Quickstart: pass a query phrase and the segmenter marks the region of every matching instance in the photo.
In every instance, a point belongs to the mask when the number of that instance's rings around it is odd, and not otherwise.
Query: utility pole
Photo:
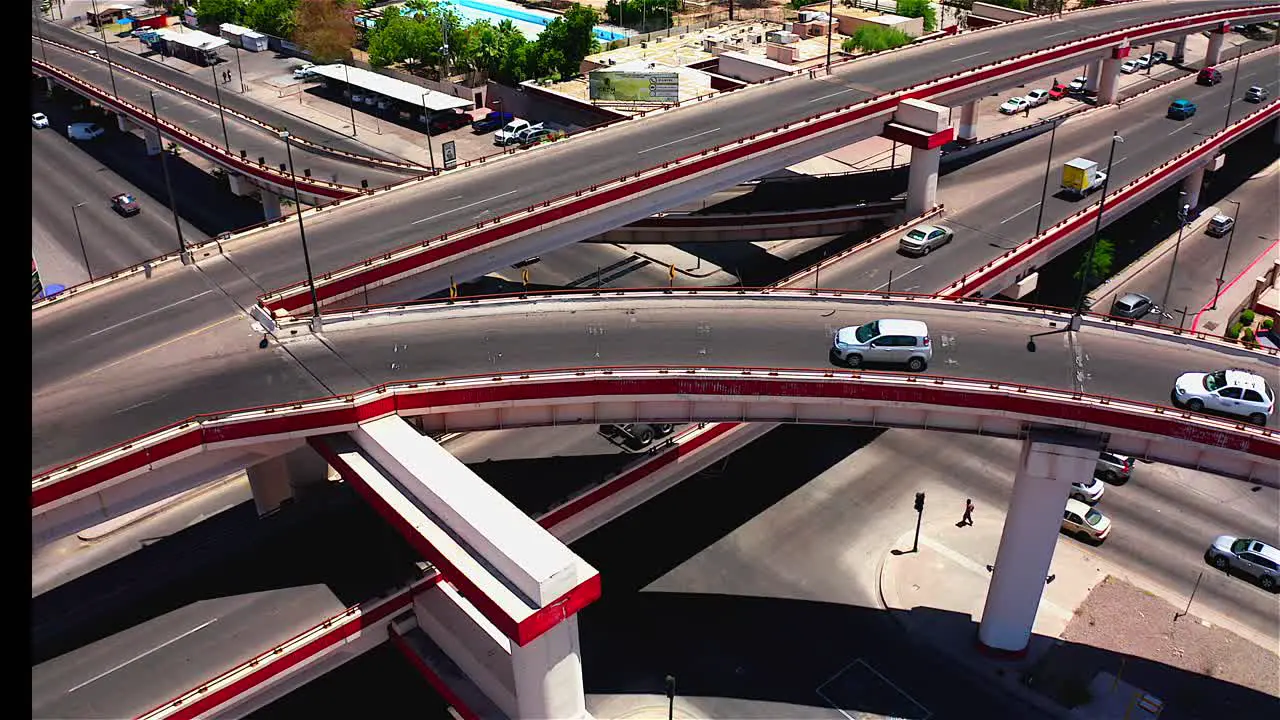
[[[917,513],[917,522],[913,544],[912,553],[917,552],[921,525],[925,499],[925,493],[921,491],[915,494],[915,502],[914,506]]]

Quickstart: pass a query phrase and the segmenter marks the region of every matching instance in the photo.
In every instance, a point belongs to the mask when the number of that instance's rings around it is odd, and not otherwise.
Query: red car
[[[140,207],[135,198],[131,194],[123,193],[112,197],[111,202],[113,208],[123,216],[131,216],[140,213]]]
[[[432,118],[429,123],[428,128],[429,133],[433,135],[454,130],[463,127],[469,126],[471,122],[470,116],[462,113],[450,113],[448,114],[442,114]]]
[[[1052,100],[1058,100],[1062,99],[1068,95],[1068,87],[1060,83],[1055,83],[1049,91],[1049,98]]]

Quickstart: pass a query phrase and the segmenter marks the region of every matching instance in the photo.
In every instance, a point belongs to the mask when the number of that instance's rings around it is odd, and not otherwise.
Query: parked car
[[[1064,512],[1061,530],[1069,534],[1089,542],[1100,543],[1106,539],[1111,529],[1111,520],[1094,508],[1074,498],[1068,498]]]
[[[1084,503],[1091,505],[1096,504],[1101,498],[1105,491],[1105,483],[1100,479],[1095,476],[1091,478],[1086,482],[1072,483],[1071,492],[1070,497]]]
[[[1049,100],[1049,91],[1044,89],[1033,89],[1027,93],[1024,97],[1032,107],[1037,107],[1046,104]]]
[[[49,121],[47,117],[44,113],[37,113],[32,114],[31,119],[32,126],[37,129],[42,128],[47,128],[49,125]]]
[[[909,370],[919,372],[926,368],[933,354],[927,326],[924,322],[912,320],[884,319],[870,322],[860,326],[842,328],[834,334],[830,357],[833,362],[859,368],[865,362],[905,364]]]
[[[1067,96],[1069,91],[1068,86],[1060,83],[1055,83],[1048,92],[1049,99],[1054,100],[1060,100]]]
[[[428,132],[433,135],[451,131],[466,126],[470,124],[470,117],[464,113],[452,112],[438,114],[432,117],[428,125]]]
[[[138,214],[140,211],[140,207],[134,196],[128,193],[123,193],[112,197],[111,202],[112,208],[121,215],[126,217]]]
[[[1125,74],[1132,74],[1143,68],[1136,59],[1125,60],[1121,65],[1120,71]]]
[[[1196,83],[1203,85],[1212,86],[1222,81],[1222,73],[1213,66],[1203,68],[1198,72]]]
[[[1006,115],[1013,114],[1026,110],[1030,105],[1029,101],[1022,97],[1015,97],[1009,99],[999,106],[999,112]]]
[[[1211,236],[1220,238],[1228,234],[1234,226],[1234,218],[1220,213],[1213,216],[1210,220],[1206,228],[1206,234]]]
[[[87,141],[99,137],[105,133],[104,129],[95,123],[86,122],[80,123],[73,123],[68,126],[67,131],[69,139]]]
[[[515,119],[513,113],[494,111],[490,111],[483,117],[472,122],[471,126],[474,133],[481,134],[494,131]]]
[[[1128,456],[1103,450],[1099,455],[1096,465],[1094,474],[1096,478],[1115,484],[1120,484],[1129,480],[1134,468],[1134,459]]]
[[[350,100],[352,104],[357,105],[362,104],[365,100],[365,94],[360,91],[353,91],[350,96]]]
[[[919,225],[907,232],[900,240],[900,250],[907,254],[918,255],[928,255],[931,251],[953,241],[954,233],[950,228],[928,225]]]
[[[1280,577],[1280,550],[1259,540],[1223,535],[1215,538],[1205,553],[1205,560],[1224,572],[1236,571],[1254,578],[1264,589],[1271,590],[1275,588]]]
[[[517,137],[517,143],[522,147],[528,147],[539,143],[553,136],[555,131],[549,128],[541,127],[534,127],[521,132]]]
[[[312,78],[316,75],[314,68],[316,66],[312,63],[305,63],[298,66],[293,69],[293,78],[300,80]]]
[[[1087,76],[1080,76],[1073,79],[1067,86],[1068,93],[1072,95],[1077,95],[1085,93],[1087,82]]]
[[[1111,316],[1128,319],[1141,319],[1151,312],[1154,307],[1152,300],[1144,294],[1132,292],[1127,292],[1114,299],[1109,313]]]
[[[1227,369],[1209,373],[1197,372],[1184,373],[1176,379],[1171,399],[1174,405],[1195,412],[1212,411],[1246,418],[1257,425],[1265,425],[1274,408],[1274,394],[1263,378],[1247,370]]]
[[[1155,62],[1153,54],[1144,54],[1136,59],[1138,66],[1142,69],[1146,69],[1152,66]]]
[[[1186,99],[1177,99],[1170,103],[1167,112],[1167,117],[1171,119],[1180,120],[1184,120],[1194,116],[1198,108],[1196,104]]]
[[[1245,92],[1243,99],[1248,102],[1259,103],[1265,102],[1269,95],[1268,90],[1264,87],[1255,85],[1248,88]]]
[[[387,111],[393,107],[394,103],[392,99],[383,97],[385,98],[378,98],[376,102],[376,106],[379,111]]]
[[[1169,58],[1168,54],[1163,51],[1156,50],[1152,54],[1152,64],[1162,64],[1168,62]]]
[[[544,127],[542,123],[532,124],[528,120],[516,118],[510,121],[496,132],[493,138],[494,145],[502,146],[515,144],[521,141],[521,137],[527,130]]]

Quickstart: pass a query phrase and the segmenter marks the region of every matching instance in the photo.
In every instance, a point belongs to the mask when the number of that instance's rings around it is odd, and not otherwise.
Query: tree
[[[937,18],[935,10],[928,0],[896,0],[896,14],[903,17],[916,18],[923,18],[924,32],[933,32],[937,26]]]
[[[292,37],[294,26],[294,13],[299,0],[249,0],[244,19],[246,24],[259,32],[287,39]]]
[[[877,25],[863,25],[856,30],[853,35],[845,40],[842,44],[842,49],[849,53],[856,49],[860,49],[865,52],[875,52],[901,46],[911,42],[911,37],[899,30]]]
[[[1087,273],[1086,285],[1095,284],[1110,276],[1114,259],[1115,244],[1111,240],[1099,238],[1092,252],[1092,261],[1090,265],[1090,254],[1087,248],[1081,259],[1080,265],[1073,275],[1075,279],[1079,280]]]
[[[201,24],[207,26],[216,26],[225,23],[241,24],[244,20],[247,8],[246,0],[202,0],[199,5],[198,19]]]
[[[354,14],[357,8],[352,0],[301,0],[297,6],[294,17],[295,28],[293,38],[301,47],[310,53],[317,62],[325,63],[345,58],[355,40]]]
[[[423,55],[426,49],[428,37],[427,24],[410,17],[402,15],[395,8],[388,8],[366,35],[370,64],[379,67],[384,67],[401,62],[412,67],[424,65]]]
[[[1020,11],[1027,11],[1028,7],[1028,0],[984,0],[992,4]]]
[[[672,14],[679,9],[679,0],[608,0],[605,6],[605,13],[609,22],[616,25],[637,29],[642,33],[670,27]]]

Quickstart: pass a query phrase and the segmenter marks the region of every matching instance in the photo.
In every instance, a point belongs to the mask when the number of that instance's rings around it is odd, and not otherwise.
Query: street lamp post
[[[431,140],[431,132],[430,119],[426,101],[427,93],[423,93],[422,98],[424,115],[427,119],[425,134],[426,134],[426,143],[428,148],[431,171],[433,176],[436,174],[436,167],[434,163],[434,157]]]
[[[78,217],[76,210],[80,207],[84,206],[87,202],[81,202],[72,206],[73,218],[75,225],[80,246],[82,250],[82,254],[90,283],[93,281],[92,271],[88,260],[86,247],[83,239],[78,221]]]
[[[1236,89],[1240,71],[1240,61],[1242,53],[1237,45],[1237,53],[1235,71],[1233,74],[1233,78],[1228,105],[1224,122],[1224,131],[1229,127],[1230,117],[1235,97]]]
[[[1223,284],[1232,242],[1234,236],[1235,222],[1233,222],[1229,233],[1221,270],[1217,280],[1216,292],[1210,310],[1216,310],[1218,298],[1221,292]],[[1241,203],[1233,200],[1225,200],[1235,205],[1235,221],[1239,221]]]
[[[1190,209],[1190,205],[1186,204],[1181,204],[1178,211],[1179,229],[1165,288],[1161,300],[1160,307],[1162,311],[1167,310],[1172,281],[1174,276],[1181,242],[1185,228],[1188,223]],[[1179,192],[1179,200],[1187,194],[1184,192]]]
[[[832,41],[832,34],[834,14],[834,0],[829,0],[828,20],[827,31],[826,66],[826,72],[829,76],[831,69]]]
[[[245,87],[243,81],[243,74],[240,57],[241,49],[238,45],[235,48],[235,53],[237,62],[237,66],[239,78],[240,90],[242,94],[245,92]]]
[[[210,67],[216,99],[218,107],[222,130],[224,137],[224,149],[229,152],[229,140],[225,120],[225,116],[221,102],[219,84],[216,71],[216,65],[211,64]]]
[[[162,169],[178,241],[181,262],[185,265],[191,263],[191,257],[185,245],[178,210],[177,202],[173,190],[164,150],[160,124],[159,123],[154,91],[150,91],[149,95],[153,113],[153,121],[157,135],[157,142],[160,147],[160,154]]]
[[[352,129],[352,134],[353,138],[356,137],[357,132],[356,127],[356,121],[354,111],[354,93],[350,84],[348,67],[344,59],[343,64],[344,70],[344,76],[346,83],[348,86],[348,98],[351,117]]]
[[[102,24],[101,20],[98,16],[98,12],[96,4],[96,0],[92,0],[92,5],[95,16],[95,20],[98,26],[104,47],[104,55],[108,68],[112,86],[113,96],[118,99],[118,93],[116,87],[112,65],[109,53],[109,49],[105,35],[105,29]]]
[[[1035,236],[1039,235],[1041,231],[1045,205],[1047,200],[1047,191],[1051,169],[1051,165],[1056,134],[1056,128],[1060,122],[1054,119],[1051,131],[1050,143],[1046,160],[1046,167],[1045,176],[1042,187],[1042,197],[1040,203],[1037,220]],[[1110,172],[1110,168],[1108,168],[1108,173]]]
[[[1095,253],[1100,231],[1102,218],[1105,210],[1106,195],[1109,182],[1113,173],[1113,162],[1115,147],[1118,142],[1123,144],[1124,140],[1118,133],[1113,131],[1107,166],[1107,172],[1103,182],[1095,224],[1084,268],[1081,274],[1081,282],[1074,310],[1077,316],[1081,315],[1087,282],[1092,270],[1092,263]]]
[[[43,22],[43,12],[38,16],[33,16],[35,23],[41,51],[42,60],[47,63],[47,56],[45,50],[45,46],[43,38],[43,34],[41,25]]]
[[[287,156],[292,183],[295,206],[295,212],[298,222],[304,257],[304,261],[313,307],[313,319],[319,319],[318,297],[309,257],[309,252],[305,232],[297,180],[292,159],[290,135],[286,128],[279,134],[286,146]]]

